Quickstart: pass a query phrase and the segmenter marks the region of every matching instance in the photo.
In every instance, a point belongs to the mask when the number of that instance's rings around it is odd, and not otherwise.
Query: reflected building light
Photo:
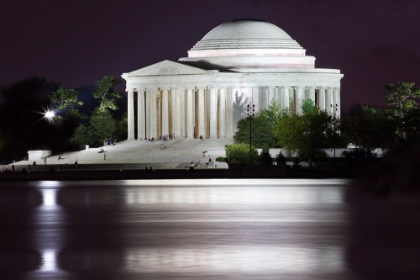
[[[295,185],[340,185],[347,184],[351,182],[350,180],[342,179],[325,179],[321,180],[317,179],[178,179],[172,180],[166,179],[158,180],[122,180],[120,185],[129,186],[153,186],[157,185],[162,186],[172,186],[176,185],[183,186],[188,186],[207,185],[211,186],[216,185],[216,186],[233,185],[249,185],[253,186],[260,185],[264,186],[265,185],[286,186]]]
[[[41,271],[49,271],[47,272],[55,271],[56,269],[56,265],[57,261],[56,256],[56,252],[53,250],[46,250],[42,252],[42,265],[40,268]]]
[[[343,250],[341,247],[310,248],[290,247],[248,246],[224,246],[217,248],[198,248],[194,249],[182,248],[167,248],[133,249],[126,252],[124,264],[126,269],[133,272],[146,272],[181,273],[190,272],[196,270],[209,272],[209,274],[216,273],[257,273],[264,271],[267,273],[307,273],[321,271],[333,272],[345,269]]]
[[[62,182],[58,181],[40,181],[36,182],[33,182],[32,184],[38,187],[60,187],[62,184]]]
[[[43,189],[41,190],[43,201],[43,206],[52,207],[52,206],[56,206],[56,198],[57,190],[55,189]]]
[[[333,188],[326,186],[309,187],[305,186],[292,186],[276,187],[272,186],[250,187],[211,187],[210,186],[197,188],[146,188],[130,189],[125,191],[125,203],[129,205],[138,204],[201,204],[221,205],[236,204],[258,205],[301,204],[338,204],[343,202],[345,188]]]

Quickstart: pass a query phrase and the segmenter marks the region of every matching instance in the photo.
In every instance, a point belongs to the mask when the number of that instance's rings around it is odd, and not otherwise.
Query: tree
[[[416,112],[411,112],[416,109],[418,104],[413,98],[420,98],[420,89],[415,87],[415,83],[397,82],[396,84],[392,84],[392,83],[384,85],[383,86],[385,90],[384,96],[386,97],[387,101],[388,108],[397,125],[395,128],[396,130],[397,139],[399,143],[408,144],[412,143],[412,139],[408,139],[409,135],[417,128],[410,126],[416,122],[415,118]],[[414,117],[414,119],[410,118]]]
[[[105,138],[116,138],[116,122],[113,118],[110,112],[106,110],[105,111],[95,110],[92,115],[90,120],[90,124],[88,132],[89,138],[91,143],[95,145],[102,145]]]
[[[267,144],[264,144],[264,145],[261,152],[260,157],[260,162],[264,165],[272,165],[273,163],[273,159],[270,154],[269,152],[269,148]]]
[[[77,90],[60,87],[57,91],[53,92],[49,96],[53,106],[59,111],[63,111],[64,112],[66,116],[73,115],[78,115],[78,111],[75,108],[75,107],[84,105],[82,101],[78,101],[78,97],[79,93]]]
[[[304,115],[310,113],[315,112],[317,108],[314,101],[310,99],[306,99],[302,101],[301,110],[302,108],[302,114]]]
[[[334,117],[318,109],[313,112],[310,112],[304,115],[299,115],[293,114],[290,116],[286,116],[281,119],[276,129],[276,134],[279,140],[279,144],[283,147],[289,150],[295,150],[299,151],[299,154],[307,158],[310,167],[312,167],[312,159],[318,154],[320,154],[322,149],[327,148],[330,141],[329,137],[335,128],[332,125]]]
[[[90,118],[90,124],[86,126],[82,124],[78,126],[71,140],[73,144],[74,143],[82,146],[88,144],[94,146],[102,146],[104,139],[109,138],[113,139],[113,140],[117,138],[117,122],[113,118],[110,112],[106,109],[103,113],[98,107],[92,114]]]
[[[262,114],[257,114],[257,116],[250,118],[244,118],[238,121],[237,130],[233,138],[235,143],[241,143],[250,144],[250,135],[251,137],[251,145],[257,147],[263,147],[266,143],[266,145],[273,146],[274,129],[274,125],[272,121]]]
[[[389,116],[386,110],[382,110],[371,106],[361,106],[361,107],[348,116],[342,118],[342,132],[348,141],[354,144],[358,148],[363,149],[367,155],[374,149],[379,148],[385,149],[395,142],[395,127],[396,123]]]
[[[395,84],[391,84],[393,83],[382,85],[385,90],[384,96],[386,97],[388,106],[395,115],[402,119],[409,111],[417,106],[417,102],[413,98],[420,98],[420,89],[415,87],[415,83],[402,82],[398,82]]]
[[[227,160],[229,164],[254,164],[258,162],[258,151],[252,146],[251,145],[251,150],[249,144],[239,143],[239,144],[226,145],[226,154]]]
[[[276,127],[280,119],[286,112],[282,111],[281,108],[276,99],[272,99],[267,109],[261,111],[261,115],[265,116],[266,118],[274,124]]]
[[[341,130],[341,121],[338,117],[333,117],[331,120],[331,124],[328,128],[326,132],[328,141],[328,147],[334,149],[334,159],[336,155],[336,152],[335,154],[336,148],[344,147],[347,147],[348,143],[347,139],[342,135]]]
[[[99,111],[104,112],[108,109],[113,110],[118,110],[117,103],[117,99],[122,98],[121,94],[116,90],[116,86],[121,83],[112,76],[104,76],[101,80],[96,83],[98,88],[93,94],[95,98],[100,99]]]

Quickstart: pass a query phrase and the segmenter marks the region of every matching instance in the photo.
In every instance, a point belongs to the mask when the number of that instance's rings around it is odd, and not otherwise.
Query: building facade
[[[306,50],[281,29],[270,23],[251,20],[239,20],[222,24],[207,33],[188,53],[188,57],[173,61],[166,60],[122,75],[125,80],[128,99],[128,140],[165,137],[170,138],[210,138],[233,137],[238,120],[246,116],[248,105],[255,109],[255,113],[268,107],[273,100],[277,101],[281,108],[293,113],[301,113],[302,100],[311,99],[321,109],[333,114],[340,115],[340,82],[343,75],[337,69],[315,69],[315,57],[305,55]]]

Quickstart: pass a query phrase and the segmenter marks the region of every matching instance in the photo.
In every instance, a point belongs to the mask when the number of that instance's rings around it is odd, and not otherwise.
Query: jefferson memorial
[[[126,82],[126,90],[128,94],[128,140],[151,138],[158,139],[162,137],[171,138],[233,138],[238,120],[247,116],[247,109],[250,105],[256,112],[266,109],[274,99],[281,108],[293,113],[301,113],[302,100],[311,99],[321,109],[333,114],[340,115],[340,81],[343,76],[338,69],[323,69],[315,68],[315,57],[305,55],[306,50],[281,29],[270,23],[253,20],[238,20],[221,24],[210,31],[188,51],[188,56],[175,61],[165,60],[122,75]]]

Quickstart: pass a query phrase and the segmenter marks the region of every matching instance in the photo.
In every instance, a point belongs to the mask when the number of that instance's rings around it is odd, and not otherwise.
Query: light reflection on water
[[[250,246],[231,246],[200,248],[157,248],[131,249],[126,252],[125,257],[125,269],[134,272],[152,272],[159,271],[165,273],[201,271],[206,272],[210,274],[219,272],[230,273],[256,273],[260,272],[269,273],[290,273],[297,272],[302,273],[322,271],[327,272],[339,271],[344,269],[342,248],[333,246],[321,248],[286,247],[264,246]]]
[[[271,187],[245,187],[225,188],[209,187],[187,188],[177,187],[176,189],[170,188],[150,188],[146,187],[140,188],[129,188],[124,191],[126,204],[220,204],[228,205],[233,204],[248,204],[255,205],[262,204],[266,205],[271,204],[275,205],[284,204],[337,204],[343,202],[343,189],[339,188],[323,187],[319,186],[315,188],[311,187],[296,186],[290,187]]]
[[[306,273],[319,271],[330,272],[345,270],[342,244],[327,244],[319,246],[309,243],[293,246],[310,234],[302,222],[329,222],[339,224],[346,220],[346,213],[342,208],[346,180],[155,180],[145,181],[137,180],[93,182],[66,182],[46,181],[34,183],[42,197],[42,202],[34,213],[36,222],[46,228],[33,234],[40,246],[39,251],[43,257],[39,272],[54,272],[78,269],[98,269],[103,260],[107,260],[109,267],[103,269],[120,269],[134,273],[185,273],[189,272],[210,273]],[[164,246],[126,247],[120,248],[117,256],[103,244],[101,250],[64,248],[67,240],[74,241],[71,231],[62,230],[60,226],[63,221],[72,221],[85,224],[97,221],[109,222],[108,216],[99,212],[93,212],[91,221],[90,214],[78,216],[77,211],[89,211],[80,206],[102,206],[94,209],[106,209],[112,214],[123,205],[128,214],[118,214],[113,223],[117,225],[124,224],[135,229],[127,236],[125,231],[117,231],[114,242],[122,237],[127,244],[138,244],[141,239],[135,231],[145,234],[134,225],[147,222],[153,236],[154,229],[149,223],[169,224],[180,223],[183,229],[183,224],[200,223],[204,225],[216,222],[219,231],[231,238],[240,235],[244,244],[219,243],[208,244],[210,239],[204,239],[206,244],[195,247],[189,244],[189,235],[197,234],[187,227],[185,236],[180,237],[185,243],[180,243],[175,247],[169,243]],[[239,223],[249,223],[257,227],[265,223],[264,227],[281,224],[285,228],[301,227],[305,232],[277,232],[285,242],[278,243],[278,236],[270,235],[261,238],[273,241],[270,246],[264,240],[261,244],[251,238],[252,234],[248,236],[246,232],[249,226],[243,226]],[[149,240],[155,242],[167,242],[164,236]],[[241,228],[230,231],[229,226]],[[59,264],[58,259],[71,261],[63,261]],[[179,235],[184,231],[177,229]],[[75,261],[77,266],[70,265]]]
[[[110,182],[105,183],[104,189],[77,189],[71,190],[73,197],[71,203],[80,205],[99,204],[107,205],[112,204],[140,205],[147,204],[194,204],[223,205],[240,204],[255,205],[310,204],[338,204],[343,203],[343,196],[344,188],[330,187],[330,185],[345,185],[346,180],[331,179],[327,180],[297,179],[260,179],[256,180],[230,179],[210,179],[208,180],[135,180],[113,181],[114,186],[121,185],[121,189],[110,189],[105,186]],[[47,208],[54,208],[58,205],[57,200],[58,191],[66,186],[66,183],[55,181],[42,181],[36,184],[42,195],[42,207]],[[119,199],[122,193],[124,200]],[[263,185],[255,187],[258,183]],[[96,185],[97,181],[91,184]],[[236,187],[228,187],[233,185]],[[196,188],[190,186],[197,186]]]
[[[56,271],[57,267],[56,262],[57,264],[57,257],[56,252],[55,250],[47,249],[49,250],[44,250],[42,253],[42,265],[39,270],[44,272],[47,271],[47,272]]]

